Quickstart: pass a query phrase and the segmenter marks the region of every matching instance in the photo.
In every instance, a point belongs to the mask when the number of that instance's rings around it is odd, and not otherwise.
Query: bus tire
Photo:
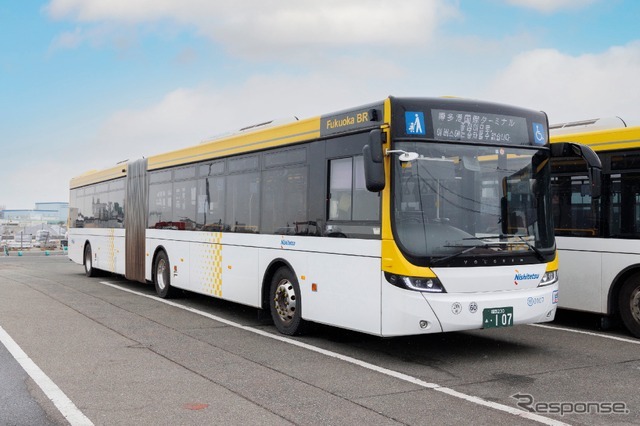
[[[93,267],[93,262],[92,251],[90,243],[85,244],[84,252],[83,261],[85,272],[86,277],[94,277],[98,276],[98,270]]]
[[[168,298],[172,298],[175,294],[175,290],[171,285],[171,271],[168,256],[165,251],[160,251],[156,257],[153,268],[153,280],[156,292],[159,297],[167,299]]]
[[[630,277],[623,285],[620,291],[618,302],[621,319],[628,330],[636,337],[640,338],[640,274],[637,274]]]
[[[271,281],[269,302],[270,306],[271,316],[276,327],[280,333],[287,335],[303,335],[307,327],[306,321],[302,319],[301,300],[300,288],[295,274],[288,267],[280,267],[274,274]]]

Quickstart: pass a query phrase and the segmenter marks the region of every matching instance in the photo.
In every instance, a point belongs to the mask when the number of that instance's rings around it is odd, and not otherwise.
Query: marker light
[[[438,278],[432,277],[409,277],[385,272],[385,277],[389,283],[397,287],[417,291],[435,293],[446,293],[446,291]]]

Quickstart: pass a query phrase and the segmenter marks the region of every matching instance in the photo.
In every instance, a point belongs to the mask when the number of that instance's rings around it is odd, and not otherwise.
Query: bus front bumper
[[[403,290],[389,285],[383,291],[383,311],[381,329],[381,335],[387,336],[434,333],[498,327],[507,327],[512,325],[548,322],[554,319],[557,307],[558,295],[558,283],[551,285],[529,289],[469,293],[447,293],[437,294]],[[488,318],[495,315],[500,315],[497,319]]]
[[[478,293],[439,294],[431,295],[423,294],[426,301],[438,319],[443,332],[494,327],[501,327],[520,324],[528,324],[552,321],[555,316],[558,298],[558,285],[553,285],[531,289],[498,292]],[[494,315],[500,315],[497,321],[493,321],[490,317]],[[512,312],[512,318],[502,318],[502,315],[507,315]]]

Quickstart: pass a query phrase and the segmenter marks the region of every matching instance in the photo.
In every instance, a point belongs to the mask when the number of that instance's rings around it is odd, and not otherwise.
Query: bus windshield
[[[551,218],[549,187],[549,151],[545,149],[513,147],[498,147],[427,142],[398,142],[393,149],[417,154],[417,159],[403,162],[398,154],[393,156],[393,206],[394,230],[400,247],[414,263],[426,265],[447,264],[450,259],[481,256],[497,258],[516,255],[521,257],[531,255],[532,261],[548,261],[553,255],[555,248]]]

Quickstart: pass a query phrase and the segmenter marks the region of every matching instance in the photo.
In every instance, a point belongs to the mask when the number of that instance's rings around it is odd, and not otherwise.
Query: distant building
[[[69,202],[42,202],[40,203],[36,203],[35,207],[35,211],[56,211],[56,223],[63,222],[66,224],[69,212]]]
[[[35,233],[35,230],[39,230],[50,229],[54,235],[60,233],[64,233],[66,226],[69,209],[69,202],[43,202],[35,204],[35,209],[31,210],[21,209],[8,209],[0,210],[0,235],[5,235],[9,234],[14,235],[18,232],[22,232]]]
[[[59,213],[57,210],[47,210],[37,209],[35,210],[3,210],[3,216],[4,220],[10,222],[21,222],[56,223],[60,222]]]

